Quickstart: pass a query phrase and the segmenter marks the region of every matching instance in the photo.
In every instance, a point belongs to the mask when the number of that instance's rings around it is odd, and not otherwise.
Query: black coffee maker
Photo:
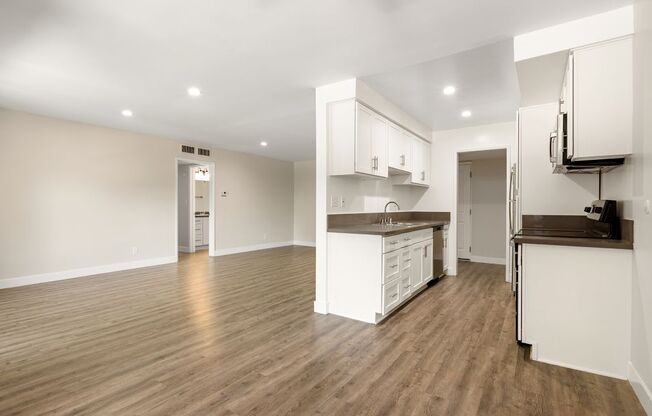
[[[617,201],[613,200],[594,200],[590,206],[584,208],[589,224],[590,231],[600,238],[620,239],[620,220],[617,214]]]

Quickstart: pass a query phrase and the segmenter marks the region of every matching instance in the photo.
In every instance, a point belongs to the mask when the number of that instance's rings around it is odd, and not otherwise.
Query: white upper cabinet
[[[411,135],[410,140],[411,166],[410,173],[405,175],[397,175],[392,177],[394,185],[412,185],[429,187],[431,182],[431,161],[431,144],[415,136]]]
[[[363,175],[384,178],[388,178],[388,127],[389,121],[374,111],[353,100],[348,100],[329,104],[328,111],[328,121],[329,175]]]
[[[388,159],[389,171],[390,173],[405,174],[411,172],[411,141],[414,136],[397,125],[390,122],[388,130],[389,136],[389,146]]]
[[[413,166],[411,176],[411,183],[424,186],[429,186],[430,182],[430,143],[415,137],[413,137],[412,142]]]
[[[566,82],[566,96],[572,100],[565,104],[566,110],[572,110],[572,136],[568,142],[571,147],[572,159],[577,161],[621,157],[632,153],[633,82],[633,67],[632,38],[628,37],[574,50],[569,61],[572,75]]]

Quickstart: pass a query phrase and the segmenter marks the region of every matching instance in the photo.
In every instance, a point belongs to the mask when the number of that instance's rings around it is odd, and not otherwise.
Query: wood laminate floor
[[[429,288],[381,325],[374,326],[331,315],[313,314],[314,282],[314,248],[289,247],[209,259],[205,253],[183,255],[177,264],[4,290],[0,290],[0,415],[315,415],[644,415],[628,382],[529,361],[526,350],[515,345],[513,299],[502,266],[462,263],[458,277],[450,277]]]

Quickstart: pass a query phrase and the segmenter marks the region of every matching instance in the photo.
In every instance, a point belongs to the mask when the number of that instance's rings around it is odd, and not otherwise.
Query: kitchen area
[[[632,140],[633,94],[632,30],[621,10],[611,15],[591,17],[513,38],[513,64],[520,92],[515,121],[435,132],[362,80],[352,79],[317,88],[317,266],[315,312],[333,314],[373,324],[391,324],[392,313],[427,290],[437,290],[437,279],[458,279],[458,153],[503,150],[506,169],[505,289],[514,295],[514,344],[526,350],[532,360],[626,380],[629,376],[632,258],[634,243],[632,212]],[[604,21],[625,20],[615,33],[604,33],[598,29]]]

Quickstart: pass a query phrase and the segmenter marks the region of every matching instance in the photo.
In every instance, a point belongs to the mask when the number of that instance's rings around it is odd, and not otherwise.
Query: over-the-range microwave
[[[565,111],[557,115],[557,130],[550,133],[549,146],[549,159],[552,164],[554,173],[589,173],[606,172],[624,163],[624,158],[618,158],[576,161],[572,159],[572,154],[569,158],[569,147],[571,146],[568,142],[568,115]]]

